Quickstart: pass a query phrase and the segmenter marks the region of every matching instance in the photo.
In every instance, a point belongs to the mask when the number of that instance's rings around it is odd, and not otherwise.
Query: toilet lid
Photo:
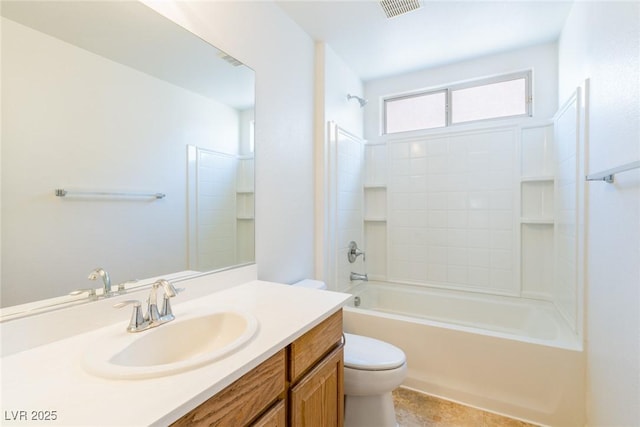
[[[345,367],[363,370],[388,370],[397,368],[401,366],[405,363],[406,359],[404,352],[400,349],[388,343],[368,337],[345,333],[344,362]]]

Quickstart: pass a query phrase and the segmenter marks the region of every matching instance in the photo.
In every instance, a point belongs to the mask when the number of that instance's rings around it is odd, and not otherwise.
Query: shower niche
[[[553,135],[553,123],[540,126],[522,128],[521,132],[520,167],[521,172],[520,183],[520,247],[522,296],[543,299],[550,299],[552,295],[554,239],[554,166]]]

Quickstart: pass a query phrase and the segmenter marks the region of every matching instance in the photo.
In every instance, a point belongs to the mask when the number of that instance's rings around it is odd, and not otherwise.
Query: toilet
[[[402,350],[386,342],[372,338],[353,334],[345,333],[344,360],[345,427],[397,427],[397,423],[391,392],[401,384],[405,378],[407,370],[406,357]],[[321,281],[306,279],[292,285],[318,289],[327,289],[326,284]]]

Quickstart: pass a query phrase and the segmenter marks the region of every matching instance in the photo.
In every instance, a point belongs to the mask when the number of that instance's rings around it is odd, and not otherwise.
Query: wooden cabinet
[[[334,427],[343,425],[344,410],[343,389],[343,347],[340,346],[324,359],[296,385],[291,389],[289,398],[291,417],[291,427]]]
[[[281,400],[275,405],[254,423],[251,427],[285,427],[287,424],[287,418],[285,402],[284,400]]]
[[[254,369],[214,396],[176,421],[172,426],[194,426],[207,425],[237,427],[245,426],[260,427],[342,427],[344,411],[343,378],[342,309],[331,316]]]
[[[190,426],[209,425],[235,427],[248,425],[275,402],[285,396],[286,386],[285,370],[286,366],[286,353],[284,349],[266,361],[205,402],[176,421],[173,426]]]
[[[342,333],[342,311],[340,310],[295,341],[289,347],[289,379],[291,383],[289,394],[289,419],[291,427],[334,427],[343,425],[344,404],[343,389],[343,347],[341,343]]]

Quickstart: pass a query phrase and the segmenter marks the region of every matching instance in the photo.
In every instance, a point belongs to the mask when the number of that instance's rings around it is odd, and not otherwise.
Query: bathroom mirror
[[[124,281],[160,276],[183,277],[254,262],[253,167],[254,71],[141,3],[133,1],[2,1],[2,116],[1,306],[5,308],[37,301],[88,301],[87,294],[59,299],[77,289],[102,288],[102,281],[88,281],[89,272],[100,266],[109,272],[113,288]]]

